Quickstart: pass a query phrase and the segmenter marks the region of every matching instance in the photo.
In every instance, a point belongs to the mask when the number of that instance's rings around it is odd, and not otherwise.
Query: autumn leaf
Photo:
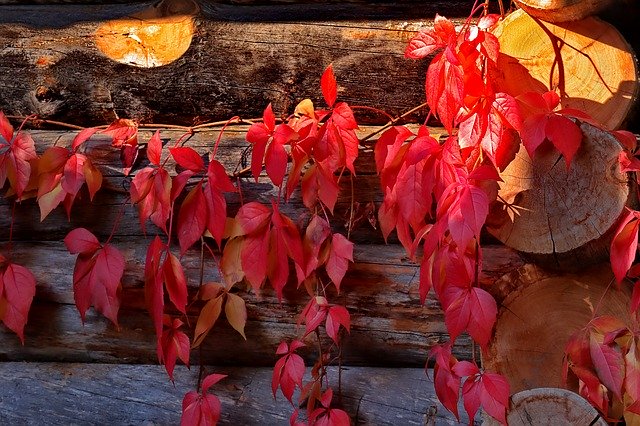
[[[341,282],[349,266],[349,262],[353,262],[353,243],[341,234],[336,233],[332,235],[329,254],[326,265],[326,270],[329,277],[336,286],[336,287],[339,292]]]
[[[172,187],[172,180],[167,171],[161,167],[156,168],[148,167],[137,172],[132,181],[130,190],[131,200],[134,204],[137,204],[140,223],[143,233],[146,233],[146,223],[150,218],[152,222],[166,233],[168,232],[166,225],[171,213],[172,205],[171,201]]]
[[[199,241],[207,227],[208,215],[207,201],[202,189],[202,182],[199,182],[187,195],[182,203],[178,214],[177,227],[177,234],[182,255],[197,241]]]
[[[335,408],[331,408],[331,402],[333,398],[333,390],[330,388],[323,393],[319,399],[320,403],[322,406],[312,411],[309,416],[309,423],[318,426],[349,426],[351,422],[349,415],[343,410]]]
[[[184,323],[175,317],[172,321],[170,317],[166,316],[164,320],[164,324],[165,328],[160,339],[158,350],[159,354],[159,359],[164,365],[171,381],[173,381],[173,373],[177,358],[180,359],[188,368],[189,364],[190,345],[188,336],[183,332],[179,330]]]
[[[479,372],[467,377],[463,385],[462,392],[465,410],[466,410],[470,419],[474,418],[479,408],[482,407],[487,414],[506,425],[506,411],[509,406],[509,399],[510,389],[509,384],[503,376],[495,373],[485,372],[481,373]]]
[[[12,263],[0,255],[0,300],[0,319],[4,322],[5,326],[17,334],[24,345],[24,328],[28,320],[28,315],[32,301],[36,291],[36,281],[31,271],[20,265]],[[0,115],[0,130],[2,130],[4,116]]]
[[[8,139],[0,140],[0,187],[4,186],[7,179],[11,188],[18,198],[21,198],[29,182],[31,173],[31,161],[37,159],[34,142],[30,135],[24,132],[19,132],[14,136],[12,127],[3,124],[3,137],[8,137]]]
[[[332,108],[336,100],[337,96],[337,84],[335,76],[333,70],[331,63],[325,70],[322,75],[320,82],[321,82],[321,88],[323,96],[329,108]]]
[[[622,389],[625,373],[623,356],[620,351],[608,345],[601,343],[591,334],[589,344],[590,354],[595,370],[603,385],[606,386],[620,401],[622,398]]]
[[[476,287],[470,288],[458,288],[454,287],[450,290],[456,295],[445,311],[445,322],[452,339],[454,339],[464,331],[468,331],[472,338],[483,347],[487,345],[491,337],[493,326],[496,320],[497,312],[497,306],[495,301],[491,295],[484,290]]]
[[[350,330],[350,315],[347,309],[343,306],[336,305],[328,308],[326,319],[325,328],[328,336],[337,344],[339,344],[339,327],[342,326],[349,334]]]
[[[86,312],[90,306],[94,306],[96,310],[112,321],[117,326],[117,318],[120,302],[121,280],[124,272],[125,262],[124,256],[113,246],[109,244],[101,245],[93,234],[83,228],[76,228],[67,234],[64,241],[67,248],[71,254],[78,254],[73,275],[74,299],[82,320],[84,322]]]
[[[121,152],[121,160],[125,175],[128,175],[137,158],[138,152],[138,125],[134,121],[127,119],[117,119],[108,127],[102,132],[109,135],[112,137],[112,146],[120,148]]]
[[[210,374],[203,379],[201,393],[195,391],[191,391],[184,395],[182,406],[181,426],[216,425],[220,417],[221,405],[219,399],[214,395],[208,393],[209,388],[228,376],[219,374]]]
[[[618,283],[622,282],[633,262],[638,248],[638,228],[640,224],[638,220],[640,213],[627,208],[626,212],[622,218],[611,243],[610,254],[611,265]]]
[[[301,356],[294,352],[306,345],[298,340],[293,340],[289,346],[285,341],[281,342],[276,351],[276,355],[282,356],[277,361],[274,368],[272,378],[272,391],[275,399],[277,389],[280,388],[284,396],[293,404],[292,397],[296,386],[302,390],[302,381],[305,370],[304,362]]]
[[[434,387],[439,400],[459,421],[458,404],[461,380],[459,376],[453,372],[453,366],[459,364],[457,360],[451,353],[451,344],[437,345],[430,350],[430,358],[435,358],[434,373]]]
[[[160,137],[160,132],[161,131],[157,130],[150,139],[147,145],[147,156],[151,164],[156,166],[160,166],[161,155],[162,149],[162,143]]]
[[[246,340],[246,336],[244,331],[247,319],[247,312],[244,300],[238,295],[231,293],[227,293],[227,297],[225,305],[225,315],[230,325]]]
[[[175,147],[173,148],[169,148],[170,153],[178,165],[186,169],[196,173],[204,170],[204,162],[202,158],[193,148],[189,147]]]

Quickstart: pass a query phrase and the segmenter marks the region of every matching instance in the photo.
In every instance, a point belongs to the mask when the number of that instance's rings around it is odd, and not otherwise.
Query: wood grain
[[[585,112],[607,129],[616,129],[623,123],[635,102],[638,92],[638,73],[634,51],[613,25],[592,17],[578,21],[559,24],[546,23],[533,18],[522,10],[516,10],[497,25],[494,31],[500,42],[500,54],[498,60],[499,71],[496,76],[496,88],[516,96],[529,91],[542,92],[555,89],[561,96],[561,105],[565,108],[574,108]]]
[[[426,8],[385,4],[365,6],[354,4],[312,4],[308,5],[248,6],[202,3],[191,45],[181,57],[166,65],[152,68],[138,68],[109,59],[96,46],[95,33],[101,25],[138,13],[154,5],[150,2],[126,5],[4,6],[0,13],[0,85],[3,89],[0,107],[7,115],[26,115],[34,113],[42,117],[80,124],[105,124],[120,116],[148,122],[164,122],[184,124],[229,118],[238,114],[247,117],[260,116],[265,106],[271,101],[277,114],[289,113],[301,99],[310,98],[320,105],[319,79],[324,68],[332,62],[340,85],[339,98],[352,104],[374,106],[395,116],[424,102],[424,70],[427,62],[404,59],[403,54],[407,41],[419,27],[431,23],[440,2]],[[379,123],[388,120],[385,116],[369,112],[360,114],[362,120]],[[416,114],[411,119],[420,120],[424,115]],[[420,18],[409,17],[420,11]]]
[[[182,396],[196,387],[198,368],[175,367],[175,385],[170,382],[162,366],[138,365],[70,364],[48,363],[1,363],[0,373],[6,382],[0,389],[0,420],[5,424],[179,424]],[[353,424],[402,425],[447,425],[468,424],[468,419],[461,403],[459,408],[461,424],[438,402],[433,389],[433,381],[427,377],[424,369],[394,369],[358,367],[350,367],[342,370],[344,409],[350,414]],[[229,375],[210,390],[221,400],[222,410],[220,424],[274,425],[287,423],[293,408],[280,393],[274,402],[270,387],[272,370],[268,368],[233,368],[207,367],[207,371]],[[335,386],[336,369],[330,368],[330,374]],[[428,370],[429,377],[433,377],[433,370]]]
[[[586,123],[579,123],[583,136],[582,143],[569,168],[560,153],[552,147],[543,145],[536,151],[532,160],[523,146],[514,160],[501,175],[503,179],[499,193],[502,201],[495,203],[490,220],[488,230],[504,243],[522,252],[547,255],[560,266],[571,263],[606,260],[611,236],[607,232],[614,224],[623,211],[630,197],[630,184],[626,173],[622,173],[617,158],[622,149],[616,138],[596,127]]]
[[[548,22],[563,22],[576,21],[597,14],[613,4],[615,0],[519,0],[515,0],[515,3],[529,14]]]
[[[123,305],[119,313],[120,330],[91,310],[83,326],[74,305],[72,289],[72,274],[75,257],[69,254],[61,243],[16,243],[13,255],[14,261],[29,267],[37,278],[37,289],[26,330],[26,344],[22,346],[16,336],[4,329],[0,330],[0,360],[12,360],[130,363],[151,363],[156,361],[155,340],[151,319],[145,308],[142,280],[146,247],[144,239],[113,241],[128,261],[123,280]],[[331,296],[347,306],[352,316],[352,332],[346,339],[343,353],[345,365],[424,366],[429,347],[448,340],[442,310],[431,296],[424,306],[420,306],[418,288],[418,266],[407,259],[401,246],[357,245],[355,252],[355,260],[343,282],[340,295]],[[247,342],[224,321],[220,322],[205,341],[202,356],[206,363],[237,365],[271,365],[276,347],[281,340],[301,336],[295,322],[307,301],[306,292],[290,283],[285,289],[283,302],[279,303],[271,289],[266,289],[260,297],[241,288],[238,294],[246,300],[249,320],[246,328]],[[524,264],[515,253],[502,247],[487,247],[484,252],[484,269],[479,280],[487,289],[500,277]],[[190,302],[194,299],[199,280],[199,252],[188,251],[182,258],[190,288]],[[464,336],[457,340],[453,353],[462,358],[470,358],[470,340]],[[207,258],[204,281],[220,281],[215,263]],[[188,312],[190,324],[195,325],[200,306],[192,304]],[[310,350],[304,354],[309,359],[316,355]]]

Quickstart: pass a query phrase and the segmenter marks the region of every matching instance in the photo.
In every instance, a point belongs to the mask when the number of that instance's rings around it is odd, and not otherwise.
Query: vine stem
[[[130,201],[130,197],[128,197],[121,205],[121,206],[115,220],[110,234],[106,242],[105,241],[105,245],[109,244],[115,234],[115,233],[118,228],[122,218],[124,214],[124,211],[126,206],[129,202]]]
[[[10,227],[9,231],[9,235],[8,248],[9,256],[10,258],[12,254],[13,244],[13,231],[15,219],[15,214],[16,206],[17,202],[14,200],[12,204],[11,217]]]
[[[360,141],[361,143],[366,141],[372,138],[376,135],[391,127],[398,121],[419,110],[424,108],[428,106],[426,102],[419,105],[405,112],[396,118],[391,120],[387,123],[379,128],[375,131],[362,138]]]

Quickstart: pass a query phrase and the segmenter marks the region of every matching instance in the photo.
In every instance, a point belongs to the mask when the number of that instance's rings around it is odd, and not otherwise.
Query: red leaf
[[[622,354],[615,349],[607,345],[599,343],[593,335],[591,335],[589,345],[591,358],[595,369],[603,385],[607,387],[618,399],[622,400],[622,387],[625,375],[624,364],[624,360]]]
[[[273,371],[272,382],[272,391],[275,399],[276,392],[279,387],[286,398],[293,404],[292,397],[296,386],[302,389],[302,381],[305,370],[304,362],[302,358],[294,352],[305,344],[299,341],[293,341],[289,347],[284,341],[278,346],[277,354],[286,354],[277,361]]]
[[[336,286],[336,287],[339,292],[341,282],[349,266],[349,261],[353,262],[353,243],[341,234],[335,233],[332,237],[331,246],[328,259],[327,258],[326,270],[329,277]]]
[[[106,129],[102,132],[112,136],[112,146],[117,147],[121,147],[124,145],[130,145],[137,146],[137,134],[138,126],[134,121],[127,119],[117,119]]]
[[[632,132],[624,130],[616,130],[612,132],[612,133],[623,147],[632,152],[634,151],[637,145],[637,140],[636,136]]]
[[[270,223],[272,211],[266,206],[256,202],[250,202],[245,204],[241,207],[236,215],[236,219],[242,230],[245,235],[250,235],[257,232],[263,231],[266,226]]]
[[[218,374],[213,373],[215,374],[210,374],[203,379],[202,382],[201,386],[201,390],[203,394],[207,393],[210,387],[216,384],[223,379],[227,377],[227,376],[228,375]]]
[[[151,164],[158,166],[160,166],[161,155],[162,149],[162,143],[160,137],[160,132],[158,129],[150,139],[147,145],[147,156]]]
[[[72,150],[76,152],[77,148],[88,140],[96,133],[98,129],[96,128],[88,128],[81,130],[75,137],[72,142]]]
[[[92,305],[101,313],[117,326],[117,316],[120,304],[120,297],[121,281],[124,271],[125,263],[124,256],[113,246],[107,244],[94,251],[81,251],[76,261],[73,277],[74,293],[75,302],[81,317],[84,323],[86,311]],[[76,230],[74,237],[84,234],[83,231]],[[88,243],[78,244],[82,246],[86,244],[87,248],[91,245],[91,241]]]
[[[338,335],[340,326],[344,327],[349,334],[350,330],[350,315],[347,309],[343,306],[331,306],[328,310],[325,326],[327,334],[336,344],[339,344]]]
[[[34,141],[27,133],[19,132],[8,147],[0,156],[0,176],[4,176],[0,181],[0,186],[4,185],[4,181],[8,178],[10,184],[17,197],[21,198],[24,191],[29,183],[31,171],[31,166],[30,161],[37,158]]]
[[[206,229],[208,218],[207,202],[204,194],[202,190],[202,183],[200,182],[191,190],[185,198],[182,204],[178,215],[177,226],[177,233],[182,255],[196,242],[200,239]]]
[[[78,192],[85,181],[84,174],[84,164],[86,157],[81,154],[72,154],[68,159],[64,167],[64,172],[62,181],[62,187],[66,192],[75,196]]]
[[[455,288],[453,289],[457,294],[446,309],[445,316],[445,322],[452,339],[454,339],[466,329],[473,339],[483,347],[487,345],[491,337],[493,326],[496,320],[497,312],[497,306],[495,301],[491,295],[484,290],[476,287],[471,288]]]
[[[159,344],[161,345],[162,355],[162,360],[171,381],[173,381],[173,373],[176,362],[179,358],[185,365],[189,366],[190,343],[187,335],[178,329],[184,324],[178,319],[172,319],[164,324],[169,326],[163,331]]]
[[[10,143],[13,138],[13,134],[14,130],[13,127],[2,111],[0,111],[0,134],[8,144]]]
[[[186,394],[183,400],[182,409],[181,426],[191,426],[216,425],[220,418],[221,406],[219,399],[214,395],[209,394],[203,395],[198,395],[194,390]]]
[[[331,63],[323,73],[321,77],[321,88],[323,96],[329,108],[332,108],[336,100],[337,96],[337,85],[333,70]]]
[[[480,406],[492,417],[499,421],[503,424],[507,424],[506,419],[506,410],[509,405],[509,384],[503,376],[493,373],[486,372],[481,374],[467,378],[463,386],[463,391],[464,405],[470,419],[474,418],[476,413]]]
[[[6,263],[4,270],[0,276],[0,307],[2,307],[0,317],[8,328],[17,334],[24,345],[24,328],[28,319],[28,315],[33,298],[35,294],[36,284],[35,278],[31,272],[25,267],[12,263]],[[3,125],[0,120],[0,127]]]
[[[247,279],[256,293],[258,293],[267,275],[269,247],[269,238],[270,234],[267,229],[261,232],[249,235],[245,237],[241,251],[241,265]]]
[[[442,45],[433,34],[433,30],[429,29],[421,29],[409,42],[404,53],[405,58],[416,59],[425,58],[439,48],[443,47]]]
[[[481,228],[484,224],[488,214],[489,202],[487,195],[482,189],[468,183],[463,184],[453,184],[459,187],[457,192],[453,195],[454,199],[447,212],[449,228],[453,239],[460,249],[464,250],[474,237],[479,240]]]
[[[181,264],[178,258],[169,252],[163,266],[163,276],[169,298],[174,305],[181,313],[186,314],[186,305],[188,296],[187,291],[187,281]]]
[[[284,145],[275,140],[275,138],[269,145],[266,150],[264,161],[267,174],[275,186],[280,186],[282,183],[286,172],[288,160],[288,155],[284,148]],[[290,129],[287,125],[281,125],[277,127],[285,126],[285,127]]]
[[[633,262],[638,246],[638,229],[640,222],[636,216],[636,212],[628,210],[625,216],[623,217],[611,243],[610,253],[610,257],[612,268],[618,283],[622,282]]]
[[[302,192],[303,202],[305,206],[311,209],[315,207],[318,198],[332,213],[338,198],[339,188],[335,176],[324,167],[322,163],[315,163],[309,167],[302,179]]]
[[[151,315],[155,328],[156,334],[158,338],[162,335],[162,331],[164,304],[163,279],[162,254],[167,248],[157,235],[149,246],[146,255],[144,276],[145,278],[145,297],[147,308]]]
[[[163,168],[156,169],[148,167],[138,172],[132,181],[131,190],[131,198],[133,203],[137,203],[138,207],[140,222],[143,232],[146,232],[146,221],[150,218],[154,224],[160,228],[166,233],[166,223],[169,218],[171,211],[172,180],[167,171]]]
[[[195,172],[199,172],[204,170],[204,162],[200,155],[192,148],[188,147],[176,147],[168,149],[170,152],[177,164],[186,169]]]
[[[88,253],[92,254],[102,247],[97,238],[91,232],[84,228],[76,228],[68,233],[64,240],[65,245],[71,254],[84,253]]]
[[[579,127],[572,120],[556,114],[549,116],[545,129],[546,136],[563,155],[568,169],[574,156],[581,144],[583,135]]]

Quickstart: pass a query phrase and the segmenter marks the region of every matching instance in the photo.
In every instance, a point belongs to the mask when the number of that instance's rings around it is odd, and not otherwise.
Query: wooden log
[[[521,10],[512,13],[496,27],[495,33],[500,42],[501,52],[498,59],[497,88],[515,96],[528,91],[539,91],[557,90],[561,96],[561,107],[578,109],[587,113],[606,128],[615,129],[623,123],[636,99],[638,91],[637,67],[634,52],[613,26],[593,17],[578,21],[559,24],[545,23],[533,18]]]
[[[587,267],[580,273],[552,274],[532,265],[527,265],[499,280],[492,289],[500,307],[494,333],[487,352],[482,360],[486,368],[504,374],[509,381],[512,393],[540,387],[562,387],[562,364],[565,347],[572,334],[586,326],[592,318],[602,315],[612,315],[631,325],[629,310],[631,289],[625,285],[620,291],[613,284],[614,279],[609,264]]]
[[[550,146],[542,146],[531,159],[524,148],[520,149],[515,159],[503,172],[499,200],[494,206],[488,224],[488,231],[507,245],[525,253],[533,254],[536,260],[563,267],[584,266],[585,262],[606,260],[611,236],[608,232],[622,212],[630,197],[630,185],[627,175],[621,171],[618,160],[621,146],[613,136],[587,123],[579,123],[583,134],[582,144],[568,170],[560,153]]]
[[[22,346],[16,336],[4,329],[0,330],[0,360],[131,363],[156,363],[155,340],[152,323],[144,305],[143,274],[146,244],[139,238],[113,241],[128,261],[123,282],[123,301],[119,316],[120,330],[116,329],[109,321],[90,310],[83,326],[73,302],[72,275],[75,258],[67,252],[62,243],[21,243],[14,245],[13,260],[30,268],[38,281],[36,295],[25,333],[27,342]],[[448,340],[443,313],[435,300],[430,297],[424,307],[419,302],[418,281],[418,266],[406,259],[404,250],[399,246],[356,245],[354,262],[342,283],[340,295],[332,297],[347,306],[352,316],[352,332],[345,340],[343,359],[344,365],[424,366],[429,347]],[[305,291],[291,284],[285,288],[284,301],[280,304],[270,289],[266,289],[260,298],[242,288],[238,294],[246,300],[249,320],[246,328],[247,342],[224,321],[216,325],[203,346],[202,356],[206,363],[237,365],[272,365],[276,347],[282,339],[290,339],[300,335],[296,320],[308,300]],[[524,263],[513,251],[500,247],[487,247],[484,251],[484,269],[480,278],[482,285],[487,288],[500,277]],[[188,251],[182,258],[190,288],[190,301],[194,299],[199,279],[199,252]],[[463,336],[455,343],[454,354],[463,359],[469,359],[471,347],[469,337]],[[209,259],[205,266],[205,281],[220,281],[215,263]],[[188,312],[189,323],[195,325],[199,307],[193,304]],[[309,360],[314,356],[312,348],[303,353]],[[194,360],[199,355],[194,351]]]
[[[514,0],[516,4],[530,15],[545,21],[554,23],[580,20],[589,16],[597,14],[614,3],[614,0]]]
[[[320,75],[326,66],[332,62],[339,81],[339,98],[353,105],[369,105],[397,115],[424,102],[424,72],[426,63],[404,59],[403,54],[407,42],[418,28],[430,24],[436,12],[459,10],[464,17],[466,12],[459,1],[448,7],[445,2],[433,2],[421,9],[409,4],[329,4],[258,6],[225,5],[213,2],[200,2],[198,16],[166,15],[152,2],[120,5],[4,6],[0,13],[0,85],[3,89],[0,107],[7,115],[37,114],[42,117],[84,125],[105,124],[120,116],[147,122],[189,124],[228,118],[240,114],[245,117],[258,117],[270,101],[278,114],[290,113],[301,99],[310,98],[319,105],[323,104],[319,86]],[[363,111],[360,119],[370,122],[386,122],[387,116]],[[422,119],[423,112],[409,118]]]
[[[71,364],[47,363],[1,363],[0,372],[8,385],[0,387],[0,419],[5,424],[103,424],[179,424],[182,397],[187,392],[196,388],[198,368],[175,367],[175,384],[170,383],[162,366],[137,365]],[[350,367],[342,371],[343,407],[350,415],[354,424],[454,425],[469,423],[461,401],[459,408],[461,423],[438,402],[433,386],[424,369],[398,369],[363,367]],[[273,425],[286,424],[294,408],[280,393],[274,401],[271,391],[272,368],[231,368],[207,367],[207,371],[229,375],[210,390],[221,400],[221,424]],[[335,387],[336,369],[331,367],[329,373]],[[433,375],[430,369],[427,373],[432,379]]]
[[[575,425],[606,426],[607,422],[603,419],[594,407],[576,393],[562,389],[554,388],[537,388],[519,392],[511,396],[507,420],[508,424],[514,426],[523,426],[535,424]],[[482,423],[487,426],[498,426],[500,422],[488,417]]]

